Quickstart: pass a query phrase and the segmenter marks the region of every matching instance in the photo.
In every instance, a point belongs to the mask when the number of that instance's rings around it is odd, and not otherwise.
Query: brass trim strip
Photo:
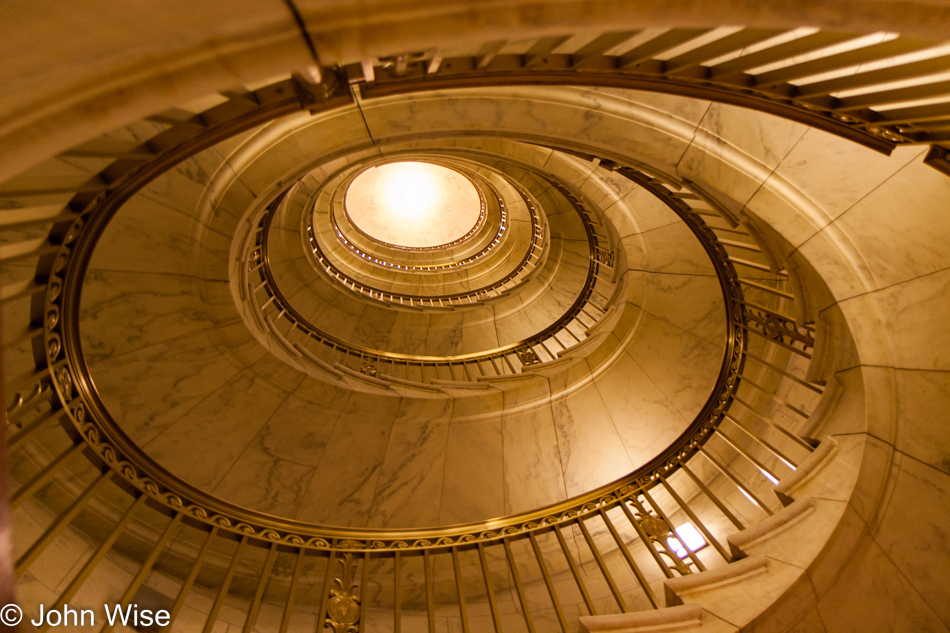
[[[192,134],[145,163],[137,162],[126,175],[117,177],[104,192],[81,192],[74,197],[73,207],[83,209],[81,219],[70,225],[56,225],[52,232],[60,247],[59,252],[41,262],[37,277],[47,281],[47,295],[35,297],[37,319],[45,323],[44,345],[38,349],[37,363],[53,369],[37,371],[38,380],[50,380],[76,432],[83,437],[102,464],[120,473],[127,482],[151,496],[157,502],[194,520],[212,525],[212,535],[221,529],[270,543],[275,542],[304,550],[345,551],[384,550],[446,551],[475,547],[475,543],[526,537],[552,530],[554,524],[571,525],[656,483],[656,475],[673,471],[695,452],[728,409],[741,372],[745,343],[740,290],[737,277],[725,251],[699,217],[687,212],[689,207],[647,175],[632,168],[620,168],[621,173],[649,190],[678,214],[694,232],[710,256],[724,292],[729,328],[724,364],[710,397],[691,425],[672,446],[632,474],[578,497],[533,511],[467,525],[427,529],[393,530],[351,529],[306,524],[240,508],[185,483],[154,462],[119,427],[105,408],[89,375],[80,343],[78,317],[82,280],[96,242],[122,204],[150,180],[187,157],[234,134],[302,107],[297,99],[267,101],[275,89],[271,87],[258,91],[263,106]],[[330,109],[345,104],[349,98],[314,105],[314,109]]]

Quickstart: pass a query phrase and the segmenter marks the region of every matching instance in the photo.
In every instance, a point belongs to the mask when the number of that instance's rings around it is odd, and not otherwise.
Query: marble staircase
[[[658,609],[620,614],[583,616],[579,619],[582,633],[624,633],[697,632],[734,633],[741,631],[805,632],[811,630],[802,618],[815,599],[808,575],[810,567],[824,552],[838,527],[846,502],[838,498],[853,481],[854,466],[846,455],[840,454],[838,439],[828,436],[794,473],[775,488],[774,492],[785,507],[759,523],[729,536],[727,541],[733,561],[725,566],[667,580],[663,584],[664,606]],[[837,489],[838,495],[828,493]]]

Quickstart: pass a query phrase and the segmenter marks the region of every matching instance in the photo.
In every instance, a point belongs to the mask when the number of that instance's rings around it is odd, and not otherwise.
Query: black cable
[[[365,128],[369,137],[381,158],[385,157],[384,156],[379,146],[371,132],[364,114],[357,94],[357,90],[355,86],[351,86],[351,90],[353,94],[353,99],[357,106]]]
[[[318,53],[309,33],[306,28],[305,22],[301,14],[292,0],[284,0],[293,17],[314,60],[318,68],[323,72],[323,66],[320,60]]]

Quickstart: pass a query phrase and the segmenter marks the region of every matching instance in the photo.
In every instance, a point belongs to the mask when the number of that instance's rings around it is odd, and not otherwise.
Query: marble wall
[[[347,484],[330,488],[335,506],[361,508],[352,515],[377,524],[468,521],[471,513],[509,512],[562,497],[637,464],[637,451],[662,440],[619,429],[614,416],[627,420],[643,413],[643,403],[613,402],[619,389],[604,382],[616,366],[652,388],[650,417],[675,419],[701,399],[702,389],[672,367],[652,365],[658,346],[690,357],[692,366],[710,367],[716,351],[714,288],[692,255],[663,250],[686,248],[683,231],[639,190],[603,189],[603,205],[622,239],[635,299],[638,336],[597,380],[556,399],[547,379],[533,377],[513,388],[490,387],[484,398],[500,416],[485,423],[461,397],[448,409],[444,395],[410,401],[388,393],[350,399],[342,385],[321,385],[320,398],[332,402],[311,425],[305,418],[313,382],[272,359],[241,327],[238,314],[219,319],[229,301],[225,276],[197,275],[208,252],[227,253],[230,233],[183,209],[200,207],[201,184],[210,171],[239,168],[220,155],[182,166],[126,206],[112,230],[123,232],[113,256],[93,262],[84,299],[86,348],[96,379],[121,394],[146,381],[163,399],[153,407],[133,397],[103,395],[141,443],[173,462],[185,478],[230,495],[248,495],[235,501],[265,511],[300,513],[307,498],[327,455],[351,455],[372,444],[379,459],[324,467]],[[921,163],[921,149],[905,148],[886,158],[820,132],[753,112],[675,98],[617,92],[521,88],[456,92],[451,108],[442,107],[440,94],[380,101],[367,108],[367,122],[380,137],[405,133],[397,124],[411,118],[439,133],[483,131],[486,120],[497,121],[495,132],[517,139],[532,133],[668,169],[722,192],[789,242],[788,261],[806,261],[828,286],[832,301],[803,308],[813,318],[839,313],[853,335],[856,355],[851,366],[837,366],[835,379],[865,394],[852,417],[837,411],[820,430],[834,435],[862,437],[858,487],[836,537],[810,575],[815,601],[800,623],[832,632],[912,625],[916,630],[946,630],[950,617],[940,598],[947,593],[946,499],[950,483],[941,413],[948,392],[945,330],[941,316],[947,304],[946,243],[950,239],[943,209],[950,181]],[[408,478],[407,451],[427,460],[457,454],[474,445],[494,464],[517,469],[516,478],[489,477],[480,497],[451,508],[443,500],[465,494],[465,483],[484,464],[444,458],[439,515],[400,514],[399,495],[430,498],[439,487],[428,472]],[[249,173],[218,207],[234,213],[231,227],[273,172],[254,180]],[[579,457],[596,434],[612,449],[607,459],[591,462]],[[141,105],[117,105],[102,116],[131,116]],[[197,449],[203,438],[228,439],[216,452]],[[367,515],[365,500],[383,490],[385,499]],[[61,132],[34,147],[47,148],[66,142]],[[270,491],[247,490],[248,471]],[[384,407],[393,417],[365,415],[369,407]],[[255,466],[233,468],[236,459]],[[514,461],[510,449],[526,451]],[[20,143],[37,139],[21,132]],[[633,208],[633,219],[618,209]]]

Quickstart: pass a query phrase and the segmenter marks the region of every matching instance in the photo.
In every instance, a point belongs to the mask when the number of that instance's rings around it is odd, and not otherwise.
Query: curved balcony
[[[173,630],[480,630],[609,630],[654,625],[784,628],[818,613],[844,631],[832,603],[850,601],[847,553],[888,550],[887,476],[904,495],[909,477],[943,480],[910,462],[933,462],[919,440],[893,439],[902,449],[882,449],[875,397],[908,404],[885,375],[922,384],[914,363],[940,368],[940,342],[926,349],[933,323],[918,315],[895,350],[888,318],[922,297],[941,296],[940,251],[914,248],[925,226],[932,244],[944,239],[936,209],[947,181],[923,163],[912,143],[938,141],[943,106],[835,117],[848,95],[816,108],[799,85],[777,91],[778,82],[884,55],[915,55],[927,46],[897,38],[804,61],[793,57],[849,38],[821,32],[775,43],[780,33],[739,29],[659,60],[655,57],[704,35],[674,28],[664,36],[607,33],[577,47],[545,40],[481,47],[474,57],[448,51],[355,61],[323,76],[365,83],[359,109],[341,91],[293,78],[231,94],[208,110],[139,122],[68,151],[0,186],[5,206],[3,259],[5,340],[16,556],[23,606],[138,602],[169,610]],[[271,274],[268,231],[315,167],[292,159],[268,167],[259,148],[282,142],[307,146],[287,131],[322,135],[340,153],[345,120],[373,134],[351,142],[355,153],[406,141],[409,110],[424,123],[420,154],[497,169],[532,200],[552,230],[522,236],[546,241],[534,269],[499,296],[472,295],[458,306],[400,302],[401,294],[342,279],[309,264],[315,245],[305,203],[288,224],[301,259],[340,300],[406,315],[407,324],[445,312],[447,319],[558,291],[553,240],[585,239],[588,269],[582,290],[546,322],[512,310],[529,328],[517,341],[428,353],[360,343],[341,317],[317,328],[293,308]],[[215,346],[242,374],[223,400],[195,391],[194,425],[212,442],[247,444],[228,416],[253,409],[270,389],[276,399],[311,393],[281,421],[290,430],[314,407],[341,415],[343,434],[382,411],[390,415],[394,438],[376,466],[376,488],[415,486],[440,462],[441,483],[351,515],[383,518],[376,524],[345,521],[354,455],[373,450],[331,451],[326,472],[311,464],[316,496],[330,499],[314,521],[266,505],[301,476],[288,470],[262,477],[238,459],[229,491],[200,479],[224,466],[200,434],[180,434],[158,451],[130,421],[164,392],[161,363],[187,340],[188,320],[216,331]],[[500,422],[502,505],[471,502],[498,491],[499,473],[470,430]],[[933,590],[911,575],[888,586],[915,587],[917,629],[940,630]],[[899,231],[881,236],[889,203],[918,194]],[[750,104],[798,123],[722,105],[628,89],[630,87]],[[436,501],[456,508],[433,519],[397,520],[401,508],[425,508]],[[165,339],[139,370],[111,362],[156,342]],[[649,394],[661,393],[685,424],[663,425]],[[890,159],[803,126],[802,121],[881,150],[899,146]],[[612,89],[493,88],[514,83],[596,85]],[[710,547],[696,550],[677,529],[690,522]],[[478,120],[513,103],[502,124],[479,128]],[[551,218],[571,212],[581,230],[557,230]],[[340,392],[358,398],[350,411],[327,404]],[[462,425],[435,424],[450,401]],[[224,181],[193,179],[195,166],[224,175]],[[154,411],[193,406],[163,396]],[[939,56],[886,66],[924,68]],[[843,74],[822,90],[857,86]],[[888,564],[914,570],[920,562],[906,556]],[[882,454],[908,456],[882,469]],[[899,262],[874,251],[884,240]],[[732,51],[772,43],[724,61]],[[144,149],[129,156],[128,137]],[[120,319],[101,319],[116,304]],[[875,524],[873,546],[862,534]],[[122,288],[122,274],[140,280]]]

